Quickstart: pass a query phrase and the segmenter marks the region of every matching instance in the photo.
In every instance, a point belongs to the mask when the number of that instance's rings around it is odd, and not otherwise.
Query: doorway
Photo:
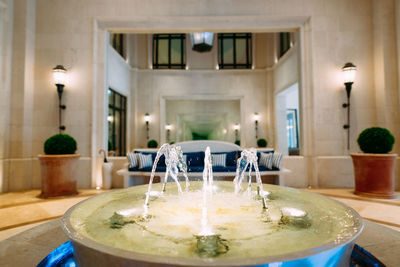
[[[285,155],[300,155],[300,148],[299,113],[299,86],[297,82],[277,94],[275,98],[276,129],[277,133],[277,144],[278,150]]]

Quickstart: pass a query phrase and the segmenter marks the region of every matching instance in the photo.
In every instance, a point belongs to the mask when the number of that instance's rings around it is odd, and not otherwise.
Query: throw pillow
[[[221,166],[225,167],[226,165],[226,154],[212,154],[211,156],[212,166]]]
[[[127,156],[128,161],[129,165],[129,168],[132,168],[137,167],[138,163],[137,157],[136,155],[138,154],[134,153],[128,153]]]
[[[281,161],[283,156],[282,153],[276,152],[275,153],[274,151],[273,156],[272,166],[276,168],[280,169]]]
[[[261,152],[260,155],[260,159],[259,164],[260,166],[264,166],[269,169],[272,169],[273,159],[273,153],[265,153]]]
[[[153,163],[152,156],[151,154],[143,154],[139,153],[138,156],[138,163],[139,169],[142,169],[148,167],[152,167]]]

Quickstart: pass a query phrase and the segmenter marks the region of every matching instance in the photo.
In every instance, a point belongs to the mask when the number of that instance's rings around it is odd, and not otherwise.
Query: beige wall
[[[10,111],[11,101],[10,103],[12,72],[12,47],[13,27],[12,29],[13,21],[13,2],[10,0],[1,0],[0,3],[0,96],[1,94],[0,101],[0,192],[6,191],[8,188],[9,173],[8,175],[9,157],[8,153],[9,149],[9,135]]]
[[[336,161],[347,161],[342,166],[350,166],[346,144],[346,134],[342,127],[345,122],[345,111],[342,107],[345,98],[340,69],[348,60],[357,65],[358,70],[352,93],[351,120],[351,151],[357,151],[356,137],[361,129],[374,125],[381,125],[392,129],[398,140],[399,104],[398,74],[395,70],[399,61],[394,44],[397,40],[392,36],[398,26],[393,0],[342,0],[330,1],[308,0],[301,1],[223,0],[188,1],[182,0],[127,1],[123,0],[87,1],[39,0],[29,4],[25,0],[24,4],[29,8],[27,17],[24,9],[16,9],[15,22],[22,22],[25,28],[14,27],[14,49],[27,52],[22,62],[14,52],[14,62],[20,66],[19,72],[23,74],[13,76],[13,94],[20,94],[26,107],[15,101],[11,105],[11,111],[21,119],[13,121],[12,130],[18,132],[6,141],[9,145],[15,140],[15,148],[8,150],[5,160],[26,161],[13,172],[8,172],[3,181],[11,177],[21,184],[28,185],[33,183],[24,173],[16,171],[32,162],[33,170],[38,162],[33,159],[41,152],[44,139],[57,132],[57,94],[51,79],[51,69],[58,64],[63,64],[68,70],[69,80],[65,88],[64,99],[67,106],[64,119],[68,133],[77,138],[79,151],[82,155],[82,176],[91,176],[89,183],[94,186],[99,174],[97,150],[104,145],[104,114],[105,66],[105,29],[110,28],[118,30],[130,29],[134,32],[169,31],[173,29],[184,32],[209,29],[214,31],[238,29],[260,31],[299,28],[300,34],[301,95],[302,121],[304,141],[303,159],[293,160],[296,170],[303,172],[310,185],[337,186]],[[145,110],[159,115],[160,95],[197,94],[190,82],[190,76],[205,77],[201,93],[214,94],[213,88],[223,88],[227,94],[237,94],[236,89],[225,89],[223,79],[219,80],[219,72],[195,71],[184,77],[172,71],[164,72],[154,78],[148,78],[150,71],[141,70],[131,75],[136,106],[132,106],[139,121]],[[270,74],[240,72],[227,75],[233,81],[244,78],[237,86],[243,88],[252,88],[251,93],[257,93],[254,88],[265,88],[271,82],[265,78]],[[244,116],[245,127],[251,131],[253,124],[247,116],[256,108],[271,101],[266,92],[265,98],[246,101],[247,110]],[[135,141],[143,140],[143,129],[138,122],[137,127],[130,129]],[[260,131],[269,132],[268,124],[260,125]],[[33,109],[31,129],[27,121]],[[347,182],[350,171],[341,174]],[[181,84],[184,91],[176,89],[176,84]],[[34,65],[33,82],[29,79],[31,74]],[[322,157],[330,157],[327,165]],[[271,119],[270,114],[262,114],[267,118]],[[0,108],[7,110],[7,103]],[[24,140],[27,147],[20,147]],[[159,130],[155,129],[155,134],[159,135]],[[301,185],[294,180],[293,185]],[[140,88],[153,88],[148,91]]]
[[[265,118],[268,112],[267,105],[266,70],[220,70],[220,71],[208,70],[134,70],[137,74],[138,84],[135,98],[136,108],[136,129],[135,146],[140,147],[146,147],[146,131],[143,118],[145,113],[151,114],[150,131],[150,138],[155,139],[159,142],[165,140],[164,133],[164,110],[160,105],[160,100],[171,98],[176,99],[178,98],[211,100],[214,99],[224,100],[235,99],[242,99],[241,120],[241,144],[245,146],[256,146],[254,127],[254,123],[251,117],[254,112],[258,112],[261,116],[260,123],[259,135],[268,138],[267,133],[267,126]]]

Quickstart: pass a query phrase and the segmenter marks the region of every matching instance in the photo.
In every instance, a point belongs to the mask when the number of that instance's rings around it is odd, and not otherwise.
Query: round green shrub
[[[153,140],[148,141],[147,146],[149,148],[157,148],[158,146],[158,142],[156,140],[152,139]]]
[[[357,141],[361,150],[365,153],[387,153],[391,151],[395,142],[395,138],[390,132],[390,131],[384,128],[376,127],[371,127],[373,128],[368,128],[362,131],[358,137]]]
[[[262,138],[260,139],[258,139],[257,142],[257,146],[260,147],[266,147],[267,145],[267,140]]]
[[[74,138],[69,135],[65,134],[57,134],[53,136],[52,136],[45,141],[44,146],[44,150],[45,154],[53,155],[66,154],[74,154],[77,149],[77,144]]]
[[[236,140],[234,143],[239,146],[240,146],[240,140]]]

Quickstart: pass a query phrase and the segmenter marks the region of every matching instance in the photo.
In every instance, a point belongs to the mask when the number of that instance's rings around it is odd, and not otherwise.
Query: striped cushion
[[[282,157],[283,156],[282,153],[276,152],[275,151],[273,155],[272,166],[279,169],[280,169],[280,168]]]
[[[128,152],[127,157],[129,164],[129,168],[132,168],[137,167],[138,164],[137,155],[136,153],[129,153]]]
[[[265,153],[261,152],[260,155],[260,159],[259,164],[260,166],[264,166],[268,168],[268,169],[272,169],[273,159],[273,153]]]
[[[152,156],[151,154],[146,154],[138,153],[138,163],[139,169],[142,169],[148,167],[152,167],[153,163]]]
[[[212,166],[221,166],[225,167],[226,165],[226,154],[212,154],[211,156]]]

